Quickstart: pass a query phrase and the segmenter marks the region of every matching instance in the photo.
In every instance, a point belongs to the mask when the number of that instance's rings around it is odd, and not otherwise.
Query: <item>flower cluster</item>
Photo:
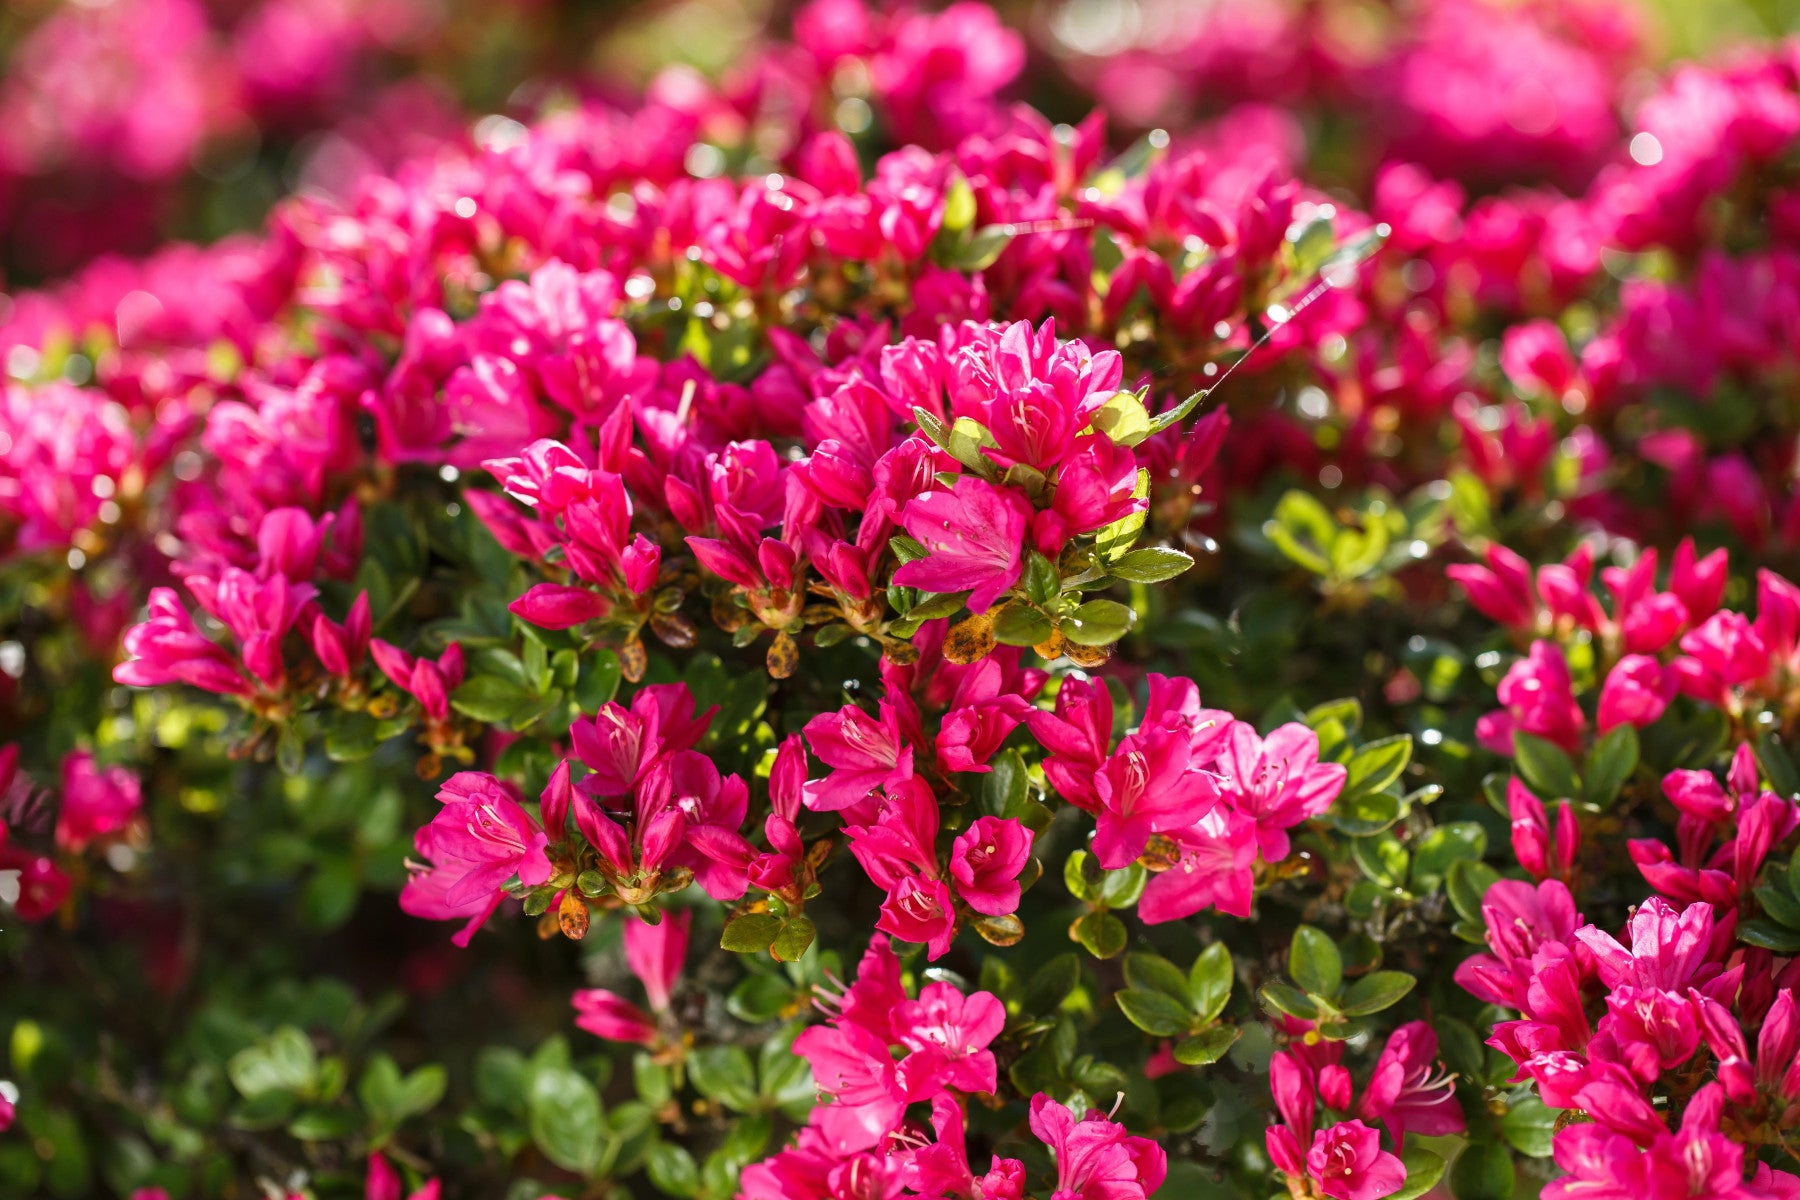
[[[1793,314],[1800,311],[1800,57],[1790,45],[1660,70],[1643,20],[1615,1],[1060,5],[1016,31],[992,8],[807,0],[776,33],[758,5],[633,9],[598,44],[606,86],[552,64],[492,113],[403,151],[358,62],[465,62],[465,5],[123,1],[48,12],[0,79],[0,169],[49,180],[100,154],[159,188],[253,125],[340,129],[254,234],[90,266],[0,306],[0,899],[1,925],[0,1193],[369,1197],[662,1195],[679,1200],[1116,1200],[1287,1192],[1294,1198],[1799,1196],[1800,594]],[[576,16],[537,4],[514,12],[527,61]],[[95,57],[120,60],[112,90],[85,87]]]

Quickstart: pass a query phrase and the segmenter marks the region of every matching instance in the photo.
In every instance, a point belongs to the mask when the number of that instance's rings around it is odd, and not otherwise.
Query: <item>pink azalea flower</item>
[[[1138,916],[1150,925],[1180,919],[1212,906],[1232,916],[1248,917],[1252,904],[1257,846],[1255,822],[1221,806],[1195,825],[1170,835],[1181,851],[1176,865],[1150,878],[1138,906]]]
[[[1381,1149],[1379,1133],[1358,1120],[1349,1120],[1317,1132],[1306,1158],[1307,1172],[1323,1195],[1341,1200],[1377,1200],[1398,1190],[1405,1182],[1405,1168],[1397,1156]]]
[[[653,1010],[660,1012],[668,1009],[672,991],[681,974],[688,947],[689,933],[693,916],[692,910],[683,909],[664,913],[660,922],[654,925],[634,916],[626,921],[623,935],[626,963],[643,984]]]
[[[656,1045],[662,1037],[654,1019],[628,1000],[606,989],[579,989],[572,995],[572,1003],[577,1013],[575,1024],[580,1028],[607,1041],[648,1046]]]
[[[141,786],[136,776],[122,766],[99,768],[91,751],[77,750],[67,755],[62,762],[62,801],[55,828],[55,843],[62,850],[79,851],[96,839],[119,832],[128,826],[142,806]]]
[[[826,778],[806,783],[804,795],[806,807],[818,811],[838,811],[860,803],[877,787],[891,787],[911,777],[913,768],[913,747],[900,731],[900,710],[883,700],[878,721],[854,705],[846,705],[836,713],[824,713],[811,719],[802,731],[813,753],[834,770]]]
[[[395,685],[416,698],[429,721],[442,722],[449,718],[449,695],[462,683],[465,667],[463,654],[459,643],[452,642],[436,660],[415,657],[380,639],[372,639],[370,649],[377,665]]]
[[[1068,1108],[1040,1092],[1031,1101],[1029,1122],[1031,1130],[1055,1155],[1057,1173],[1051,1200],[1145,1200],[1160,1187],[1167,1173],[1166,1153],[1152,1140],[1127,1134],[1124,1127],[1093,1111],[1078,1122]]]
[[[548,837],[503,784],[492,776],[476,772],[459,772],[446,781],[437,796],[442,806],[431,822],[417,832],[414,846],[430,864],[413,875],[401,892],[401,909],[427,919],[464,919],[468,922],[453,940],[464,946],[505,897],[501,886],[514,875],[529,888],[547,882],[553,870],[545,853]]]
[[[1464,1131],[1465,1123],[1461,1108],[1456,1102],[1454,1082],[1437,1064],[1438,1037],[1424,1020],[1404,1023],[1390,1035],[1365,1090],[1358,1114],[1385,1126],[1398,1146],[1410,1130],[1432,1137]]]
[[[978,818],[954,840],[949,870],[959,896],[974,910],[992,916],[1007,915],[1017,910],[1021,892],[1018,877],[1029,860],[1034,834],[1017,820],[984,816]]]
[[[909,1100],[923,1099],[950,1087],[965,1092],[993,1094],[998,1083],[995,1057],[987,1047],[1006,1025],[1005,1007],[990,993],[976,992],[966,996],[950,983],[927,983],[917,999],[901,1003],[893,1014],[898,1042],[912,1051],[899,1065],[895,1079]]]
[[[1257,845],[1264,860],[1277,863],[1289,853],[1288,828],[1326,812],[1342,790],[1348,771],[1342,764],[1318,762],[1318,736],[1300,723],[1283,724],[1263,740],[1249,724],[1236,721],[1231,724],[1217,768],[1226,779],[1220,786],[1220,796],[1242,815],[1256,822]]]
[[[1622,656],[1609,673],[1601,690],[1598,705],[1598,728],[1603,734],[1623,723],[1642,729],[1659,719],[1676,693],[1678,682],[1677,676],[1652,657],[1640,654]]]
[[[1017,583],[1023,570],[1025,533],[1032,514],[1031,505],[1019,494],[964,474],[949,491],[931,490],[908,502],[900,520],[909,535],[926,548],[927,556],[901,566],[893,577],[896,584],[938,593],[972,591],[967,603],[971,612],[982,613]]]
[[[1098,807],[1094,848],[1099,865],[1108,870],[1125,868],[1142,853],[1151,835],[1195,826],[1217,803],[1221,794],[1214,778],[1193,763],[1190,739],[1185,732],[1151,728],[1127,736],[1099,769],[1093,782]]]

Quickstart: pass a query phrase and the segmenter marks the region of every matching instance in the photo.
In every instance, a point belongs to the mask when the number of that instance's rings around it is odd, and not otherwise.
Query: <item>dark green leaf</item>
[[[1295,930],[1290,947],[1288,963],[1291,977],[1303,992],[1327,998],[1335,997],[1342,984],[1343,970],[1341,955],[1330,937],[1311,925],[1301,925]]]
[[[1588,756],[1584,776],[1585,798],[1590,804],[1604,808],[1613,802],[1620,788],[1635,770],[1639,759],[1639,743],[1636,729],[1629,724],[1621,724],[1600,738]]]
[[[1366,743],[1355,752],[1347,764],[1347,776],[1344,789],[1345,796],[1361,796],[1381,792],[1398,779],[1410,761],[1413,749],[1411,735],[1402,734]]]
[[[1229,1000],[1235,978],[1234,967],[1229,950],[1221,941],[1207,946],[1190,969],[1187,982],[1190,1002],[1203,1021],[1216,1020]]]
[[[1184,1003],[1161,992],[1146,989],[1128,988],[1117,993],[1115,999],[1125,1016],[1137,1027],[1156,1037],[1170,1037],[1184,1032],[1193,1024],[1194,1016]]]
[[[1123,966],[1124,974],[1129,987],[1160,992],[1174,999],[1185,1007],[1189,1002],[1188,978],[1172,963],[1160,956],[1150,953],[1136,952],[1126,956]]]
[[[534,1072],[528,1092],[528,1123],[532,1139],[545,1156],[558,1166],[585,1176],[594,1171],[602,1155],[602,1111],[599,1095],[593,1084],[569,1067],[545,1067]]]
[[[1417,981],[1412,975],[1398,971],[1376,971],[1353,982],[1345,991],[1340,1009],[1348,1016],[1367,1016],[1387,1009],[1411,992]]]
[[[1097,958],[1108,959],[1118,955],[1126,945],[1128,933],[1122,921],[1108,911],[1100,910],[1087,913],[1075,922],[1072,931],[1076,941]]]
[[[1581,795],[1580,784],[1568,755],[1559,747],[1544,739],[1522,731],[1514,731],[1515,757],[1521,776],[1542,800],[1577,798]]]
[[[531,693],[521,685],[496,676],[473,677],[457,688],[450,697],[452,707],[471,719],[489,724],[503,723],[526,706],[532,699]]]
[[[1177,1061],[1188,1066],[1198,1066],[1213,1063],[1223,1056],[1240,1035],[1241,1031],[1236,1026],[1218,1025],[1182,1040],[1174,1046],[1173,1055]]]
[[[1161,583],[1179,576],[1194,565],[1193,557],[1172,547],[1150,546],[1132,550],[1107,565],[1107,572],[1113,576],[1131,582],[1146,584]]]
[[[723,949],[739,953],[753,953],[768,949],[782,930],[782,919],[770,913],[753,913],[738,916],[728,921],[723,930],[720,944]]]

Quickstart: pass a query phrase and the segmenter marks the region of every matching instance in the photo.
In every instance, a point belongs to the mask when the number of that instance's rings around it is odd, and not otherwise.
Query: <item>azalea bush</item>
[[[102,263],[6,305],[0,329],[0,1192],[25,1196],[770,1200],[1024,1200],[1800,1197],[1800,499],[1800,327],[1800,46],[1658,67],[1649,20],[1611,2],[1236,5],[1055,11],[1034,25],[968,0],[938,9],[813,0],[758,27],[721,77],[671,67],[634,94],[549,102],[527,122],[481,113],[426,154],[282,201],[257,235]]]

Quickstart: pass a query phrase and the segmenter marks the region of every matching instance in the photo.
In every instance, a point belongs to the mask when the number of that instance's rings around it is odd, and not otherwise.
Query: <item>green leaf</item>
[[[1800,769],[1796,768],[1793,758],[1777,731],[1769,730],[1758,737],[1755,746],[1756,757],[1762,774],[1768,781],[1772,790],[1784,798],[1792,798],[1800,794]]]
[[[1138,902],[1148,881],[1148,873],[1145,868],[1135,862],[1121,869],[1105,872],[1100,888],[1099,901],[1108,907],[1116,909],[1129,908]]]
[[[376,721],[368,713],[341,713],[333,717],[325,738],[325,753],[332,761],[342,763],[361,761],[373,755],[379,745]]]
[[[571,1068],[552,1066],[538,1069],[532,1078],[528,1093],[528,1126],[533,1141],[550,1161],[565,1169],[587,1176],[597,1168],[602,1154],[603,1115],[599,1095],[592,1083]]]
[[[1754,894],[1765,914],[1781,925],[1791,929],[1800,929],[1800,902],[1786,890],[1785,881],[1778,876],[1777,881],[1755,889]]]
[[[1110,646],[1129,632],[1136,617],[1129,607],[1116,601],[1105,599],[1096,599],[1083,604],[1061,622],[1060,627],[1065,637],[1078,645],[1093,646]]]
[[[1191,394],[1174,407],[1156,416],[1152,423],[1151,433],[1155,434],[1172,427],[1190,415],[1210,393],[1210,389],[1202,389]]]
[[[1262,986],[1257,993],[1265,1007],[1275,1012],[1307,1020],[1315,1020],[1319,1015],[1319,1010],[1305,994],[1291,985],[1278,981],[1272,981]]]
[[[1049,617],[1031,605],[1015,600],[1004,605],[995,613],[993,631],[996,639],[1002,644],[1023,647],[1038,645],[1048,640],[1055,628]]]
[[[1021,1003],[1022,1012],[1032,1016],[1048,1016],[1057,1010],[1080,982],[1081,966],[1079,956],[1071,952],[1054,957],[1037,969],[1026,984]]]
[[[377,1054],[370,1061],[357,1087],[357,1094],[363,1106],[382,1129],[392,1129],[411,1117],[427,1111],[436,1105],[444,1095],[447,1078],[443,1067],[431,1063],[404,1077],[392,1058],[384,1054]]]
[[[1739,925],[1737,932],[1738,939],[1748,944],[1784,954],[1800,953],[1800,930],[1789,929],[1764,919],[1759,918],[1747,921]]]
[[[1331,572],[1330,553],[1340,531],[1338,523],[1319,500],[1306,492],[1290,489],[1279,501],[1271,518],[1263,527],[1263,534],[1289,560],[1318,575],[1325,576]]]
[[[1179,1063],[1189,1066],[1200,1066],[1215,1062],[1224,1055],[1240,1036],[1241,1030],[1235,1026],[1219,1025],[1205,1030],[1198,1034],[1184,1039],[1174,1046],[1173,1055]]]
[[[1228,1003],[1235,979],[1234,965],[1228,949],[1222,942],[1215,942],[1205,948],[1191,967],[1187,982],[1188,997],[1194,1009],[1204,1022],[1215,1020]]]
[[[1472,821],[1446,823],[1432,828],[1418,842],[1413,851],[1411,876],[1415,893],[1425,893],[1435,890],[1453,862],[1460,860],[1480,860],[1486,852],[1486,830],[1479,824]]]
[[[721,948],[738,953],[753,953],[768,949],[782,930],[783,923],[781,918],[769,913],[755,913],[741,915],[728,921],[723,929],[720,943]]]
[[[1413,748],[1411,735],[1401,734],[1366,743],[1355,752],[1347,764],[1347,775],[1343,794],[1347,796],[1360,796],[1381,792],[1398,779],[1410,761]]]
[[[991,481],[999,475],[995,462],[981,451],[984,446],[994,444],[993,435],[972,417],[957,417],[951,428],[946,451],[971,473]]]
[[[1488,890],[1499,878],[1498,872],[1490,866],[1479,861],[1459,860],[1451,864],[1445,876],[1446,890],[1453,907],[1467,921],[1478,922],[1482,920],[1481,904]]]
[[[1593,805],[1604,808],[1612,803],[1622,786],[1636,768],[1639,758],[1639,743],[1636,729],[1629,724],[1621,724],[1600,738],[1588,756],[1584,773],[1585,799]]]
[[[1190,1000],[1187,977],[1173,964],[1163,957],[1150,953],[1136,952],[1126,956],[1123,966],[1124,977],[1130,987],[1160,992],[1174,999],[1185,1007]]]
[[[813,943],[816,932],[814,921],[804,916],[795,916],[782,924],[779,932],[769,947],[772,956],[779,962],[789,963],[797,961]]]
[[[988,815],[999,817],[1019,817],[1029,799],[1029,771],[1020,752],[1016,749],[1008,749],[994,756],[990,763],[991,768],[982,781],[981,810]]]
[[[1116,993],[1115,999],[1125,1016],[1137,1027],[1154,1036],[1169,1037],[1183,1033],[1190,1028],[1194,1020],[1193,1015],[1184,1003],[1162,992],[1136,988],[1129,988]]]
[[[1047,604],[1059,594],[1061,586],[1061,575],[1055,564],[1039,551],[1031,550],[1027,557],[1025,576],[1027,594],[1033,602],[1040,605]]]
[[[1151,434],[1151,419],[1138,395],[1132,392],[1121,391],[1114,394],[1090,419],[1093,428],[1120,446],[1136,446]]]
[[[1064,862],[1064,883],[1071,895],[1077,900],[1092,901],[1097,897],[1106,874],[1092,854],[1085,850],[1074,850]]]
[[[700,1190],[700,1170],[690,1151],[677,1144],[660,1140],[653,1144],[648,1154],[645,1165],[652,1184],[665,1194],[684,1199],[695,1196]]]
[[[1291,942],[1288,960],[1290,975],[1304,992],[1326,998],[1335,997],[1343,983],[1343,967],[1340,953],[1330,937],[1315,927],[1303,924],[1296,929]]]
[[[1108,574],[1130,582],[1146,584],[1161,583],[1181,575],[1194,565],[1194,558],[1182,551],[1166,546],[1149,546],[1132,550],[1107,565]]]
[[[1347,1016],[1367,1016],[1384,1010],[1397,1003],[1412,991],[1417,981],[1412,975],[1398,971],[1376,971],[1351,983],[1344,993],[1340,1007]]]
[[[1551,1109],[1537,1096],[1526,1090],[1510,1099],[1508,1110],[1500,1122],[1501,1136],[1519,1153],[1535,1158],[1546,1158],[1551,1155],[1553,1136],[1559,1111]]]
[[[1544,739],[1522,731],[1514,731],[1515,758],[1521,775],[1542,800],[1576,798],[1581,795],[1580,784],[1568,755],[1559,747]]]
[[[1401,1155],[1406,1172],[1406,1181],[1402,1188],[1387,1200],[1416,1200],[1434,1187],[1442,1177],[1447,1167],[1444,1159],[1431,1151],[1418,1147],[1410,1147]]]
[[[1125,947],[1129,933],[1121,920],[1108,911],[1099,910],[1087,913],[1076,921],[1071,931],[1076,941],[1097,958],[1108,959],[1118,955]]]
[[[690,1079],[701,1093],[737,1111],[747,1111],[755,1107],[758,1099],[753,1064],[747,1052],[739,1046],[713,1046],[697,1049],[690,1054],[688,1061]]]
[[[1352,857],[1367,878],[1387,888],[1401,888],[1406,883],[1411,855],[1396,837],[1386,833],[1375,836],[1359,838],[1351,843]]]
[[[1016,226],[1009,224],[991,224],[973,230],[964,242],[958,246],[950,265],[963,272],[973,272],[983,270],[992,265],[1017,233]]]
[[[610,650],[593,651],[581,661],[574,693],[575,702],[582,712],[592,714],[615,696],[622,679],[622,665],[616,653]]]
[[[253,1100],[267,1093],[283,1092],[302,1095],[311,1091],[318,1078],[319,1063],[311,1041],[303,1031],[293,1025],[283,1025],[265,1040],[234,1055],[227,1066],[227,1072],[233,1084],[242,1095]]]
[[[1505,1145],[1497,1141],[1472,1143],[1458,1156],[1451,1171],[1451,1188],[1457,1200],[1512,1200],[1515,1186],[1515,1170],[1511,1156]]]
[[[457,688],[450,697],[451,706],[468,718],[487,724],[501,724],[532,701],[532,694],[522,685],[490,675],[470,679]]]

